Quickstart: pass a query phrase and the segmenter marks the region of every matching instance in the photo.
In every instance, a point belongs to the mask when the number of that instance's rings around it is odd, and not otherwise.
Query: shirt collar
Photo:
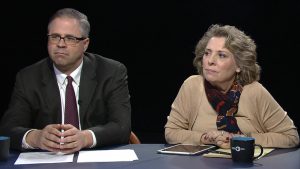
[[[83,60],[81,63],[70,75],[73,79],[75,83],[79,86],[81,73],[83,62]],[[54,70],[58,83],[62,84],[61,85],[65,83],[66,83],[66,79],[67,75],[63,73],[55,67],[55,66],[53,63]]]

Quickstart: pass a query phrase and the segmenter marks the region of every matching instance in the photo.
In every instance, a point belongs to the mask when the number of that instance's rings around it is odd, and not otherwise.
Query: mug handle
[[[261,155],[262,157],[263,151],[263,147],[262,146],[258,144],[254,144],[254,146],[256,146],[260,148],[260,154],[258,156],[254,156],[253,159],[256,159],[260,157]]]

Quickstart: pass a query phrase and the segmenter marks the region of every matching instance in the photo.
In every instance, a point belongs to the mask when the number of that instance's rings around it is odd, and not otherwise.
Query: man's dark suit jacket
[[[131,114],[130,97],[128,88],[126,67],[121,63],[95,54],[85,53],[81,75],[79,90],[79,102],[80,121],[82,130],[88,129],[94,131],[97,141],[96,147],[108,145],[128,143],[131,129]],[[61,114],[61,105],[59,89],[53,67],[53,62],[48,57],[18,72],[14,88],[9,107],[2,118],[0,126],[0,133],[11,137],[11,148],[21,150],[22,140],[25,133],[30,129],[42,129],[49,124],[60,124],[62,119]]]

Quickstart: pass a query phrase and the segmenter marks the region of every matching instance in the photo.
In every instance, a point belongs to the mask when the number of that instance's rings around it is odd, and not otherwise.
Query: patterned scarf
[[[237,134],[241,134],[241,132],[237,124],[237,122],[234,116],[237,112],[238,108],[238,104],[241,93],[243,89],[241,85],[236,82],[234,82],[230,90],[225,94],[222,93],[213,86],[207,81],[205,79],[205,90],[207,95],[208,101],[209,101],[211,105],[218,114],[216,123],[218,131],[219,130],[223,130],[228,132]]]

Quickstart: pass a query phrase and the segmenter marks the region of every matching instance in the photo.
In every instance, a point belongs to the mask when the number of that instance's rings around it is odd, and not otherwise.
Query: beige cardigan
[[[260,144],[264,147],[272,147],[285,148],[294,147],[299,144],[299,136],[296,128],[292,121],[287,114],[264,87],[258,82],[254,82],[244,87],[239,102],[238,112],[235,117],[236,117],[238,125],[241,131],[248,136],[254,137],[257,144]],[[216,123],[217,114],[213,108],[210,105],[207,99],[204,88],[203,77],[199,75],[194,75],[187,78],[181,87],[179,92],[171,107],[171,111],[165,126],[165,137],[167,142],[171,144],[180,143],[201,144],[200,139],[202,134],[210,130],[217,130]]]

